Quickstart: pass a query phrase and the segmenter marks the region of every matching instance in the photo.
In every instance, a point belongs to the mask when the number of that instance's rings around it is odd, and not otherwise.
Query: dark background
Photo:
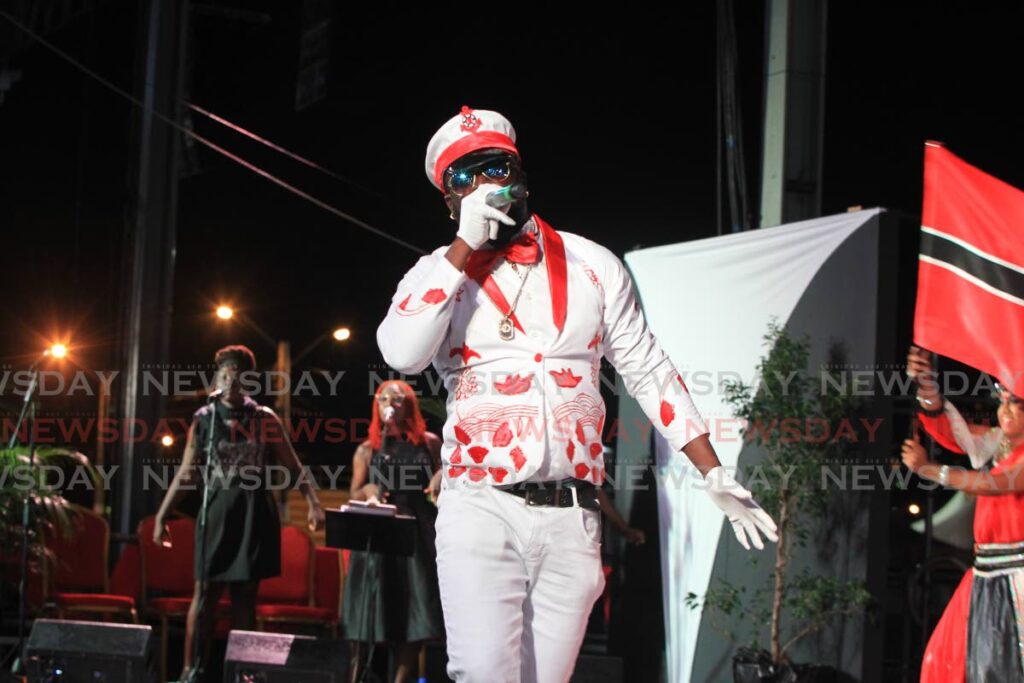
[[[188,40],[187,99],[340,173],[360,186],[334,180],[286,159],[199,116],[186,120],[200,134],[321,199],[426,251],[449,242],[455,229],[438,194],[423,174],[427,139],[464,104],[502,112],[514,123],[531,185],[531,207],[557,228],[589,236],[621,255],[631,249],[716,235],[715,4],[703,1],[670,9],[517,7],[457,3],[413,10],[333,2],[325,98],[305,109],[295,108],[303,2],[194,0]],[[133,132],[139,110],[31,40],[0,17],[0,68],[20,71],[20,80],[0,96],[0,297],[0,371],[21,370],[52,341],[70,341],[72,357],[66,368],[117,370],[126,229],[132,216]],[[231,303],[275,339],[289,339],[294,354],[337,325],[349,325],[354,337],[344,346],[325,341],[294,368],[347,371],[338,397],[302,397],[294,405],[295,416],[361,418],[369,416],[372,372],[385,373],[373,338],[396,284],[418,255],[339,219],[205,148],[183,141],[170,363],[181,369],[210,363],[214,350],[227,343],[249,343],[264,369],[274,365],[274,348],[242,323],[220,324],[211,314],[216,303]],[[831,2],[828,16],[823,215],[857,205],[920,213],[923,141],[940,139],[965,160],[1018,187],[1024,186],[1018,92],[1022,62],[1024,9],[962,3]],[[82,63],[129,92],[138,84],[139,3],[125,0],[66,3],[78,9],[45,37]],[[758,207],[765,40],[763,2],[735,3],[748,190],[754,212]],[[355,446],[350,433],[344,444],[300,443],[300,451],[313,462],[347,463]],[[43,414],[95,414],[95,397],[48,398]],[[168,412],[187,417],[196,400],[173,401]],[[1,390],[5,417],[19,406],[8,387]],[[26,3],[0,0],[0,8],[13,12]],[[698,286],[681,273],[671,287]],[[653,529],[641,510],[632,522]],[[92,443],[72,444],[91,454]]]
[[[620,254],[630,249],[716,235],[715,11],[710,1],[673,9],[605,12],[466,7],[401,10],[328,3],[331,25],[325,98],[299,111],[295,104],[303,3],[206,1],[192,3],[185,98],[324,165],[356,183],[339,182],[282,157],[202,117],[190,115],[187,125],[259,166],[402,240],[430,250],[449,241],[454,228],[438,193],[424,178],[423,157],[427,140],[462,104],[501,111],[513,121],[530,180],[532,208],[557,227],[590,236]],[[0,365],[17,371],[51,341],[71,341],[74,368],[114,369],[126,226],[131,215],[132,129],[139,110],[0,19],[1,66],[22,73],[0,103],[0,229],[3,239]],[[183,142],[170,360],[178,367],[209,363],[214,349],[228,342],[248,343],[265,369],[273,365],[275,349],[239,321],[224,325],[211,315],[215,303],[230,302],[275,339],[289,339],[294,353],[339,324],[353,328],[353,338],[343,346],[325,340],[294,369],[346,370],[339,397],[300,397],[294,413],[351,418],[368,416],[371,372],[383,372],[373,336],[396,284],[417,254],[345,222],[200,145]],[[1013,184],[1024,185],[1015,88],[1024,45],[1015,35],[1024,11],[918,4],[832,3],[829,10],[823,214],[842,212],[850,205],[883,206],[914,214],[919,211],[923,141],[938,138],[967,160]],[[138,4],[124,0],[86,3],[46,37],[116,85],[133,91],[140,46]],[[764,9],[761,3],[735,3],[749,192],[756,221],[763,101]],[[50,405],[51,411],[93,409],[85,399]],[[349,458],[353,445],[326,448],[332,458]],[[670,286],[691,287],[684,274]],[[174,406],[183,415],[195,406]]]

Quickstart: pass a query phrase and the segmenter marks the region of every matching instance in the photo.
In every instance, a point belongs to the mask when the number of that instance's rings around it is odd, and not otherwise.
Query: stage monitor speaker
[[[295,635],[233,630],[229,635],[226,654],[223,683],[345,683],[347,676],[347,652],[340,641]]]
[[[152,627],[131,624],[45,619],[36,619],[27,642],[25,667],[29,683],[46,683],[59,681],[63,683],[139,683],[155,681],[153,665]]]

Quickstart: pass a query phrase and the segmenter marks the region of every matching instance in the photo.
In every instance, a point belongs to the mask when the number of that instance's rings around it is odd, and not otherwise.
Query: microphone
[[[485,203],[489,206],[495,208],[501,208],[518,200],[525,199],[528,195],[527,187],[521,183],[516,183],[488,194],[485,199]]]
[[[206,400],[207,404],[213,403],[220,399],[224,395],[224,390],[217,390],[212,392],[208,395]]]
[[[393,420],[395,412],[395,408],[389,405],[382,410],[382,418],[385,423],[391,422]]]

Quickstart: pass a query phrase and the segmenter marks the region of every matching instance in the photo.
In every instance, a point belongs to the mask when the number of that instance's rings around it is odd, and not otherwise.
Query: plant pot
[[[734,683],[775,683],[777,679],[777,673],[768,652],[745,647],[740,647],[733,658],[733,669]]]
[[[739,649],[733,659],[733,667],[734,683],[835,683],[837,678],[835,669],[828,666],[812,664],[794,664],[786,663],[776,667],[767,651],[743,647]]]

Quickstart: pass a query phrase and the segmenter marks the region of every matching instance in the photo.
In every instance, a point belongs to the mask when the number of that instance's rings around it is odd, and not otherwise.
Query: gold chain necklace
[[[525,266],[525,273],[521,275],[515,263],[509,262],[513,270],[521,279],[520,285],[508,312],[504,314],[499,324],[498,329],[499,337],[505,341],[511,341],[514,337],[514,326],[510,319],[514,313],[517,305],[526,283],[526,281],[532,269],[532,265]]]

